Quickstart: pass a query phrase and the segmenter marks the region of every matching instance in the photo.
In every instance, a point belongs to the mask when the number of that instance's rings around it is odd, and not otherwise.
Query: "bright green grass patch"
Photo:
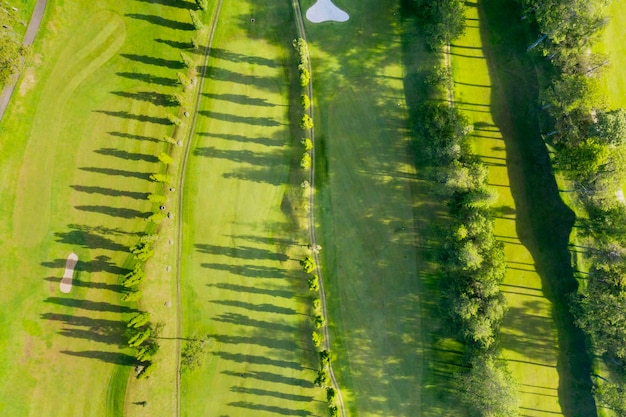
[[[0,238],[2,242],[1,269],[6,290],[0,297],[3,306],[0,369],[4,382],[0,391],[0,413],[13,416],[42,416],[73,415],[88,416],[121,415],[124,405],[126,384],[131,373],[132,351],[124,348],[125,317],[137,307],[121,304],[119,278],[128,257],[128,250],[148,224],[143,220],[153,209],[146,196],[157,189],[147,176],[162,169],[156,157],[166,147],[158,139],[172,131],[163,117],[169,112],[167,96],[175,92],[176,71],[182,68],[179,53],[191,36],[188,12],[184,8],[137,2],[104,1],[78,4],[50,0],[47,15],[33,49],[33,65],[26,69],[0,128],[2,188]],[[59,281],[68,255],[72,250],[80,256],[71,294],[60,294]],[[171,293],[163,292],[154,296],[161,306],[172,299]],[[172,401],[157,409],[170,416],[174,407]],[[164,279],[162,272],[151,276],[156,280]],[[155,373],[155,381],[165,375]],[[172,393],[173,379],[167,385]],[[176,361],[168,360],[174,370]]]
[[[224,2],[215,36],[191,155],[187,172],[185,192],[183,278],[182,282],[184,339],[209,337],[208,354],[201,369],[183,371],[182,379],[182,416],[212,416],[324,415],[327,411],[321,390],[313,386],[317,359],[311,339],[311,296],[306,287],[306,277],[296,262],[304,256],[305,236],[292,221],[292,202],[288,197],[295,186],[289,182],[292,153],[301,154],[300,137],[292,135],[289,97],[299,97],[289,91],[296,64],[292,57],[291,42],[296,32],[292,23],[289,3],[276,1],[260,6],[242,2]],[[306,177],[302,174],[296,186]]]
[[[595,409],[590,390],[590,365],[582,334],[573,324],[569,311],[567,293],[575,289],[567,243],[573,220],[573,214],[560,199],[545,147],[539,136],[536,108],[538,89],[535,70],[527,56],[521,55],[527,38],[515,13],[503,14],[504,5],[498,0],[483,0],[468,8],[468,28],[465,36],[457,41],[452,49],[457,106],[466,113],[474,124],[475,151],[489,167],[490,183],[500,194],[500,207],[496,207],[496,235],[505,245],[508,268],[502,289],[506,296],[510,309],[504,318],[501,340],[504,354],[515,377],[520,383],[521,409],[525,415],[540,416],[546,413],[583,416],[594,415]]]

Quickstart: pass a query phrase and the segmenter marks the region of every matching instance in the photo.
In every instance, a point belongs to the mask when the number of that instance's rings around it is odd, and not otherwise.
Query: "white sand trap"
[[[313,23],[319,23],[327,21],[345,22],[349,19],[349,15],[344,11],[333,4],[331,0],[317,0],[318,1],[308,9],[306,13],[306,18]]]
[[[74,269],[78,261],[78,256],[73,252],[69,254],[66,263],[66,265],[63,277],[60,283],[60,291],[63,293],[67,293],[71,292]]]

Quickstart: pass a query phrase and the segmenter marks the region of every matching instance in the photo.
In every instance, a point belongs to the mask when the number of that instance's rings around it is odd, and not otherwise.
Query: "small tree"
[[[311,167],[312,162],[311,157],[309,154],[310,153],[304,153],[301,159],[300,164],[301,168],[302,168],[305,170],[309,170]]]
[[[196,11],[192,10],[189,10],[189,12],[192,22],[193,25],[196,30],[201,30],[204,28],[204,24],[201,19],[199,15]]]
[[[122,301],[128,302],[135,301],[136,301],[141,298],[142,294],[142,290],[134,290],[136,291],[131,291],[126,293],[121,297]]]
[[[313,147],[313,143],[312,143],[311,139],[307,138],[302,138],[301,142],[306,152],[310,151]]]
[[[312,334],[312,341],[314,345],[314,346],[319,347],[323,339],[323,336],[318,333],[317,331],[313,331]]]
[[[146,365],[142,369],[137,376],[137,379],[144,379],[149,377],[154,371],[156,367],[156,363],[151,362]]]
[[[192,59],[186,54],[182,52],[181,51],[180,55],[182,63],[188,68],[191,69],[194,67],[194,63]]]
[[[330,363],[330,354],[328,350],[323,350],[319,352],[320,364],[321,367],[324,367],[329,365]]]
[[[310,107],[311,103],[308,94],[303,94],[301,97],[301,104],[304,110],[306,110]]]
[[[300,265],[304,268],[303,269],[306,273],[310,273],[314,271],[316,269],[316,265],[313,259],[310,255],[309,255],[305,257],[305,259],[299,261]]]
[[[128,343],[129,347],[136,347],[142,344],[151,334],[151,330],[152,329],[148,328],[143,331],[141,331],[136,334],[130,338]]]
[[[299,80],[301,87],[305,87],[309,85],[310,81],[310,73],[307,68],[303,67],[302,66],[299,70]]]
[[[304,130],[308,130],[313,128],[313,121],[311,117],[307,114],[304,114],[302,117],[300,124],[300,127]]]
[[[182,124],[182,120],[176,116],[169,113],[167,113],[166,116],[167,120],[172,124],[179,126]],[[175,141],[174,142],[175,144]]]
[[[314,381],[314,384],[319,386],[321,387],[326,386],[329,381],[329,377],[327,371],[323,369],[319,370],[316,377]]]
[[[307,280],[309,290],[314,291],[318,291],[319,289],[319,278],[318,276],[314,274]]]
[[[314,324],[316,328],[320,328],[324,326],[325,322],[325,320],[322,315],[318,314],[319,315],[316,315],[314,320]]]
[[[172,181],[172,177],[171,175],[156,173],[150,175],[150,179],[151,179],[156,182],[167,183],[171,183]]]
[[[193,337],[186,342],[181,353],[181,363],[184,369],[192,371],[202,366],[207,355],[209,347],[209,338],[207,337],[199,338]]]
[[[149,313],[145,312],[141,312],[136,314],[128,321],[127,327],[132,328],[137,328],[141,327],[145,325],[149,322],[150,317]]]
[[[327,386],[326,391],[327,400],[329,403],[334,401],[336,397],[336,392],[334,388],[332,387],[328,387]]]

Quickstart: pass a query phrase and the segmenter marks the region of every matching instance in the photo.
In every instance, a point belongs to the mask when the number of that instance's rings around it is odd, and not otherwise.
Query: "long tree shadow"
[[[517,208],[517,232],[521,241],[531,253],[542,282],[544,293],[552,304],[553,317],[558,333],[559,353],[557,363],[559,378],[559,402],[566,417],[597,417],[597,410],[592,393],[591,370],[591,360],[587,351],[584,334],[575,324],[569,307],[570,297],[577,291],[577,283],[574,278],[568,246],[569,235],[574,224],[575,215],[561,200],[546,147],[540,136],[538,116],[534,110],[514,111],[509,109],[534,109],[538,99],[539,84],[530,58],[524,54],[527,36],[521,23],[517,9],[508,7],[505,0],[486,0],[478,5],[479,17],[486,23],[481,25],[481,36],[484,44],[490,44],[493,49],[484,49],[494,86],[491,99],[494,120],[502,132],[507,151],[507,166],[512,192]],[[517,64],[511,70],[511,63]]]
[[[111,284],[104,282],[83,281],[78,278],[74,277],[72,282],[72,286],[77,287],[81,287],[93,289],[113,291],[119,293],[123,292],[126,288],[121,285],[117,284]],[[60,284],[61,278],[54,276],[44,278],[44,280],[57,284]]]
[[[199,136],[214,138],[218,138],[231,141],[235,141],[245,143],[251,143],[258,144],[270,147],[281,147],[285,146],[285,143],[279,140],[270,138],[260,137],[249,137],[241,135],[233,134],[221,134],[205,132],[195,133]]]
[[[215,339],[221,343],[230,344],[237,344],[256,345],[274,350],[280,350],[292,352],[298,348],[298,346],[295,342],[288,340],[280,340],[270,336],[247,336],[225,335],[212,335]]]
[[[71,185],[69,186],[77,191],[86,193],[91,194],[98,194],[115,197],[128,197],[133,199],[142,200],[146,200],[149,194],[144,192],[134,192],[107,188],[96,186]]]
[[[175,86],[179,83],[176,79],[154,76],[150,74],[133,72],[117,72],[116,74],[119,76],[134,80],[136,80],[151,84],[155,84],[165,86]]]
[[[281,407],[242,401],[233,402],[227,404],[234,407],[243,408],[253,410],[260,412],[268,412],[274,414],[286,415],[291,416],[307,416],[312,415],[309,411],[305,410],[299,410]]]
[[[195,244],[195,247],[198,252],[214,255],[220,255],[244,259],[259,260],[274,260],[283,262],[288,260],[288,256],[284,254],[270,251],[268,250],[245,246],[219,246],[208,244]]]
[[[93,205],[85,206],[87,205],[74,206],[79,210],[104,214],[113,217],[117,217],[129,219],[138,218],[147,218],[152,213],[148,212],[142,212],[134,209],[126,208],[119,208],[107,206]]]
[[[198,73],[204,73],[206,78],[226,82],[232,82],[247,85],[253,85],[258,88],[261,89],[273,91],[276,89],[277,82],[274,78],[268,77],[264,77],[252,75],[236,73],[225,68],[211,66],[205,67],[200,66],[198,69]]]
[[[129,270],[118,266],[111,262],[110,261],[111,258],[105,255],[98,255],[95,259],[88,261],[79,260],[75,267],[75,271],[83,271],[91,273],[100,272],[107,272],[116,275],[120,275],[129,272]],[[65,268],[66,263],[66,259],[59,258],[52,261],[47,261],[41,262],[41,265],[48,268],[61,269]],[[89,282],[82,285],[89,286]],[[77,280],[74,280],[74,285],[76,285]]]
[[[273,289],[261,288],[253,286],[247,286],[239,285],[228,283],[218,283],[216,284],[207,284],[207,286],[212,287],[228,290],[238,293],[244,293],[244,292],[252,294],[271,295],[269,296],[284,298],[292,298],[294,295],[293,291],[289,291],[280,289]]]
[[[154,41],[161,44],[167,45],[175,49],[181,50],[185,50],[197,53],[200,53],[200,50],[196,50],[191,42],[187,42],[175,41],[166,39],[156,38]]]
[[[104,155],[116,157],[122,159],[134,161],[144,161],[148,162],[155,163],[159,161],[157,157],[153,155],[138,153],[130,152],[118,149],[112,148],[101,148],[93,152],[95,152]]]
[[[130,171],[122,170],[110,168],[96,167],[81,167],[78,169],[85,171],[115,176],[121,176],[140,179],[150,181],[150,176],[153,173]]]
[[[108,115],[114,117],[122,118],[127,119],[136,120],[140,122],[151,123],[165,125],[170,125],[171,123],[167,118],[161,117],[150,116],[139,114],[135,114],[125,111],[119,111],[97,110],[93,110],[96,112]]]
[[[242,394],[248,394],[258,396],[266,396],[278,398],[287,400],[292,401],[305,402],[309,402],[313,401],[313,397],[301,395],[284,393],[275,391],[271,391],[262,389],[249,388],[245,387],[235,386],[231,387],[231,391]]]
[[[135,19],[144,21],[167,28],[186,31],[191,31],[195,30],[194,26],[190,23],[176,21],[159,16],[142,14],[133,13],[129,13],[124,15],[126,16]]]
[[[198,113],[203,116],[220,120],[226,121],[232,123],[238,123],[251,125],[255,125],[267,127],[273,127],[280,126],[283,124],[272,118],[264,117],[238,116],[233,114],[221,113],[214,111],[200,110]]]
[[[227,271],[235,275],[239,275],[254,278],[274,278],[279,279],[284,278],[284,270],[280,268],[257,265],[236,265],[212,263],[202,263],[201,266],[208,269],[211,269]]]
[[[205,96],[211,99],[218,100],[228,101],[242,105],[250,106],[267,107],[276,107],[276,104],[269,103],[266,99],[262,98],[257,98],[244,95],[223,93],[224,94],[208,93],[201,93]]]
[[[255,371],[251,371],[243,373],[235,372],[226,370],[221,372],[226,375],[244,378],[254,378],[263,381],[288,385],[293,386],[297,386],[305,388],[309,388],[313,387],[313,383],[307,380],[301,378],[297,378],[287,377],[282,375],[269,372]]]
[[[245,309],[251,311],[287,315],[294,315],[298,313],[294,309],[286,307],[282,307],[271,304],[254,304],[242,301],[236,300],[210,300],[209,302],[217,304]]]
[[[239,363],[248,363],[257,365],[274,366],[281,368],[287,368],[297,370],[301,370],[302,368],[301,363],[269,358],[266,356],[261,356],[227,352],[226,350],[213,353],[217,356],[225,360],[233,361]]]
[[[126,323],[120,320],[113,320],[97,319],[81,316],[61,314],[46,313],[41,315],[41,319],[61,322],[66,326],[73,326],[62,328],[58,333],[64,336],[71,338],[78,338],[100,343],[122,346],[124,342],[123,334],[126,329]]]
[[[142,135],[131,134],[123,132],[109,131],[108,134],[115,137],[119,137],[121,138],[137,140],[153,142],[162,142],[162,141],[156,138],[146,136]]]
[[[274,68],[281,63],[263,57],[240,54],[234,52],[219,48],[212,48],[211,52],[213,57],[216,58],[226,60],[233,62],[238,62],[266,66]]]
[[[215,147],[197,147],[193,152],[195,156],[209,157],[212,158],[227,159],[234,162],[252,165],[257,165],[265,167],[270,167],[281,163],[284,159],[284,154],[281,152],[274,152],[260,153],[247,150],[233,150],[219,149]]]
[[[275,334],[275,332],[282,332],[290,334],[294,334],[298,329],[295,327],[290,325],[267,321],[257,320],[239,313],[225,313],[213,318],[215,321],[237,325],[242,326],[247,326],[270,331]]]
[[[135,100],[148,102],[153,104],[156,106],[169,107],[173,107],[178,105],[175,99],[172,95],[160,93],[143,91],[144,92],[131,92],[117,91],[113,91],[110,93],[118,96]]]
[[[129,247],[114,241],[106,237],[102,236],[83,230],[72,230],[68,232],[55,232],[56,242],[72,245],[76,245],[91,249],[103,249],[112,251],[127,252],[129,251]]]
[[[188,2],[184,0],[134,0],[136,1],[143,2],[151,4],[158,4],[170,7],[183,9],[194,10],[197,8],[197,5],[191,2]]]
[[[135,363],[135,358],[132,356],[126,354],[114,352],[100,351],[91,350],[89,351],[72,351],[62,350],[61,353],[72,356],[91,359],[95,359],[100,361],[117,365],[121,365],[130,366]]]
[[[139,310],[125,306],[116,305],[104,302],[96,302],[92,301],[58,297],[49,297],[44,301],[47,303],[55,304],[68,307],[96,311],[122,313],[133,313]]]

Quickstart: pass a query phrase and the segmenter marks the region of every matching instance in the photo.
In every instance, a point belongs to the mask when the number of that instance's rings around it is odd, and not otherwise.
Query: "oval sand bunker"
[[[66,265],[63,277],[60,283],[60,291],[63,293],[67,293],[71,292],[74,269],[76,265],[78,260],[78,256],[73,252],[69,254],[66,263]]]
[[[338,7],[333,4],[331,0],[319,0],[309,8],[306,13],[306,18],[313,23],[319,23],[329,21],[345,22],[349,19],[349,15]]]

